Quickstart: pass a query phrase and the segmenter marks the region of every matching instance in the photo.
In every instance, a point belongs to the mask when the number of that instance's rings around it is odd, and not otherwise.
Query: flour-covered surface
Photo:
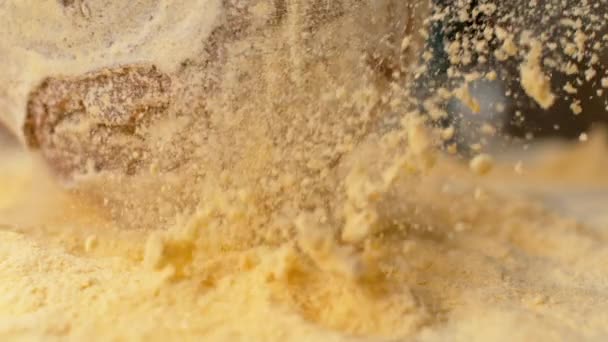
[[[415,338],[422,340],[511,340],[515,339],[590,340],[606,338],[608,266],[607,222],[602,216],[602,205],[608,205],[605,195],[586,202],[559,188],[577,183],[573,177],[566,184],[555,180],[549,202],[530,200],[516,191],[492,190],[504,181],[523,185],[527,177],[515,174],[481,182],[464,168],[442,159],[417,191],[415,200],[404,184],[394,189],[388,206],[399,212],[395,203],[415,201],[421,211],[395,213],[393,219],[412,225],[434,224],[436,231],[388,230],[369,239],[355,250],[347,250],[338,240],[321,230],[308,231],[275,246],[263,245],[241,248],[226,242],[226,237],[194,233],[193,225],[202,230],[206,217],[202,213],[164,232],[132,231],[106,222],[102,211],[55,188],[42,167],[23,155],[2,153],[2,170],[0,266],[0,334],[5,338],[141,339],[276,340],[387,340]],[[591,202],[596,210],[583,212],[585,220],[594,220],[593,226],[581,224],[574,212],[584,209]],[[543,172],[550,178],[552,168],[541,165],[531,172]],[[594,190],[599,194],[606,182],[600,177]],[[604,160],[605,149],[592,160]],[[578,154],[568,155],[574,163]]]

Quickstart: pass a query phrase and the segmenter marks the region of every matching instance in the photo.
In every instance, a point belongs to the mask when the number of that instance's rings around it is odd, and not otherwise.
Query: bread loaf
[[[372,70],[379,83],[390,84],[395,76],[404,74],[419,52],[421,38],[419,34],[427,8],[423,3],[392,0],[297,1],[293,0],[203,1],[169,1],[170,6],[159,6],[160,1],[144,1],[118,5],[104,0],[90,1],[56,1],[48,11],[48,22],[57,24],[65,38],[61,39],[35,25],[29,31],[22,23],[9,30],[7,42],[15,44],[0,49],[13,63],[12,74],[19,83],[15,91],[0,95],[0,106],[7,103],[0,117],[29,148],[38,150],[60,176],[70,179],[74,174],[103,170],[117,171],[129,175],[150,167],[155,153],[145,135],[148,127],[166,118],[182,116],[205,117],[211,111],[209,103],[228,93],[241,92],[255,93],[257,88],[276,88],[277,94],[282,95],[288,82],[292,93],[309,91],[315,82],[322,82],[316,71],[323,69],[328,82],[335,82],[336,88],[349,88],[363,81],[366,70]],[[185,155],[165,164],[170,170],[189,158]],[[266,66],[257,70],[251,66],[256,59]],[[269,84],[276,73],[283,81]],[[21,15],[30,15],[15,10],[12,20]],[[7,71],[0,79],[12,77]],[[127,20],[126,13],[131,13],[133,20]]]

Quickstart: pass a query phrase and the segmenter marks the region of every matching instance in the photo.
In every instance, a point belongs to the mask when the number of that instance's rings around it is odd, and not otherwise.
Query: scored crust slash
[[[138,126],[165,114],[170,104],[171,78],[151,65],[129,65],[113,68],[106,68],[88,73],[78,77],[51,77],[46,79],[30,93],[27,105],[27,114],[23,129],[27,144],[30,148],[38,149],[54,171],[63,178],[69,178],[75,174],[95,170],[116,170],[128,175],[136,172],[143,149],[142,139],[138,135]]]

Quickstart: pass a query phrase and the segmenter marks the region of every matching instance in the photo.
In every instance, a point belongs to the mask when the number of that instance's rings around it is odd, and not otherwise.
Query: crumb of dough
[[[595,78],[596,74],[597,76],[597,72],[595,69],[591,68],[590,68],[585,71],[585,80],[589,82],[590,81]]]
[[[485,154],[479,154],[471,159],[469,166],[474,173],[478,175],[485,175],[489,173],[492,169],[494,165],[494,161],[491,155]]]
[[[86,238],[84,244],[84,250],[89,253],[93,251],[98,245],[99,241],[97,237],[95,235],[91,235]]]
[[[474,113],[479,113],[481,110],[479,102],[473,97],[469,91],[469,85],[466,83],[454,90],[454,96],[464,104],[468,108]]]
[[[577,88],[576,88],[569,82],[568,82],[564,85],[563,89],[567,92],[565,93],[572,94],[576,94],[578,92]]]
[[[550,80],[543,72],[540,63],[542,51],[542,45],[538,42],[533,42],[526,58],[526,60],[520,67],[520,72],[521,84],[526,93],[536,101],[542,108],[547,109],[553,105],[556,99],[556,97],[551,90],[551,84]]]
[[[455,132],[455,128],[453,126],[449,126],[441,131],[441,138],[444,140],[451,140],[454,136]]]
[[[568,62],[564,67],[564,72],[568,75],[574,75],[578,73],[579,71],[578,66],[572,62]]]
[[[578,115],[582,113],[583,111],[580,100],[575,100],[571,103],[570,108],[571,110],[574,115]]]

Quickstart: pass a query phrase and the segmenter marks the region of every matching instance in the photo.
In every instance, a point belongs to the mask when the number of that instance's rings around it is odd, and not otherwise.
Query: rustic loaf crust
[[[164,114],[170,103],[171,78],[154,67],[149,65],[132,65],[114,68],[98,70],[79,77],[49,77],[30,93],[24,130],[27,145],[31,148],[39,149],[54,171],[63,176],[68,176],[76,172],[86,172],[87,168],[122,171],[127,174],[134,172],[138,162],[138,154],[141,150],[136,130],[137,126],[152,118]]]

